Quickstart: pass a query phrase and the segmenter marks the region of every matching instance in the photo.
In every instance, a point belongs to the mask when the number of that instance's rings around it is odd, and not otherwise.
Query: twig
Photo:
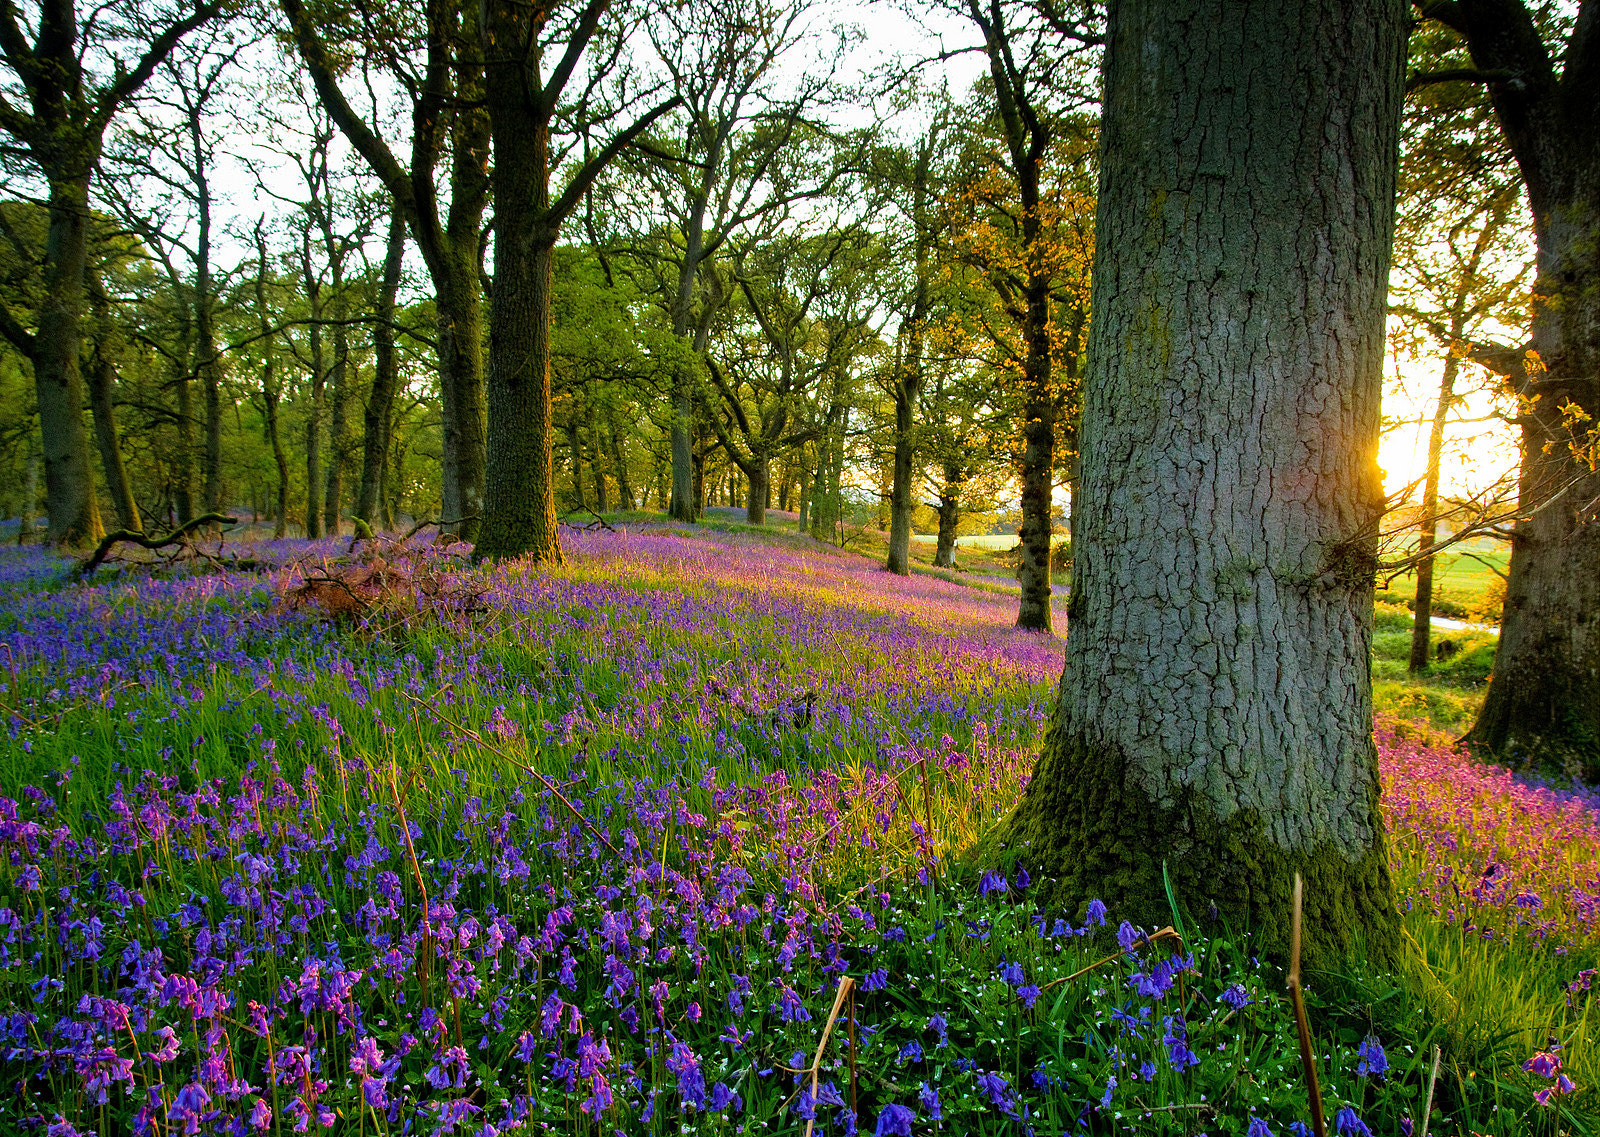
[[[1439,1071],[1441,1059],[1441,1051],[1439,1045],[1434,1045],[1433,1061],[1426,1093],[1420,1137],[1427,1137],[1431,1116],[1431,1110],[1437,1076]]]
[[[848,976],[842,976],[829,1016],[827,1020],[810,1069],[813,1106],[817,1096],[821,1062],[825,1048],[845,1000],[854,987],[854,980]],[[803,1137],[811,1137],[814,1125],[814,1117],[807,1120]]]
[[[1300,961],[1302,898],[1302,879],[1297,871],[1294,884],[1290,950],[1291,964],[1287,979],[1287,985],[1295,1014],[1302,1064],[1306,1075],[1315,1137],[1326,1137],[1326,1122],[1321,1098],[1311,1034],[1300,981]]]
[[[147,537],[142,531],[119,529],[105,536],[89,559],[79,569],[77,574],[81,580],[91,576],[104,561],[113,547],[119,543],[130,543],[149,550],[156,550],[180,542],[191,532],[201,527],[216,523],[232,525],[237,523],[237,518],[229,517],[219,513],[208,513],[191,520],[159,538]]]
[[[596,529],[601,529],[611,532],[616,532],[613,526],[606,522],[603,516],[586,507],[582,507],[569,513],[568,517],[586,513],[595,518],[593,522],[579,524],[569,521],[565,517],[559,519],[559,523],[569,527],[587,531],[592,531]]]
[[[1041,994],[1060,984],[1076,979],[1122,956],[1125,951],[1119,950],[1092,963],[1067,976],[1052,981],[1041,988]],[[1182,944],[1182,938],[1173,927],[1168,926],[1153,932],[1143,934],[1130,945],[1130,949],[1145,944],[1151,944],[1168,939],[1176,939]]]
[[[481,520],[481,515],[474,514],[455,519],[429,519],[416,523],[403,535],[397,543],[404,543],[423,529],[431,525],[439,526],[440,528],[462,524],[466,522]]]

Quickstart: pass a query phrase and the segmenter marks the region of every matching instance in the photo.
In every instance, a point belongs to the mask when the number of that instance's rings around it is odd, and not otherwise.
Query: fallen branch
[[[559,519],[559,524],[585,531],[593,531],[600,529],[610,532],[617,532],[601,515],[590,509],[584,507],[570,513],[565,517]],[[580,524],[568,520],[567,518],[585,513],[591,515],[595,520],[591,522]]]
[[[77,574],[80,579],[85,579],[92,575],[105,560],[112,549],[119,543],[130,543],[149,550],[157,550],[182,541],[192,532],[199,528],[213,524],[236,524],[238,519],[218,513],[208,513],[191,520],[159,538],[148,537],[142,531],[119,529],[105,536],[92,555],[79,569]]]

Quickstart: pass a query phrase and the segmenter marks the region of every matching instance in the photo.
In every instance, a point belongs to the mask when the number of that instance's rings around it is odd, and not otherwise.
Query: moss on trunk
[[[1382,838],[1354,861],[1332,843],[1301,850],[1281,848],[1272,840],[1257,810],[1245,809],[1221,819],[1196,792],[1184,792],[1168,807],[1152,801],[1130,774],[1128,761],[1113,749],[1091,746],[1054,728],[1049,733],[1032,782],[1010,818],[992,834],[981,853],[989,863],[1025,867],[1038,880],[1042,898],[1080,918],[1089,899],[1101,899],[1113,918],[1148,928],[1172,922],[1165,881],[1168,877],[1187,918],[1199,916],[1204,927],[1212,911],[1232,929],[1248,931],[1254,951],[1283,963],[1287,955],[1293,880],[1297,871],[1305,881],[1303,959],[1310,968],[1333,967],[1354,954],[1380,963],[1392,960],[1398,947],[1399,927]],[[1375,777],[1364,790],[1375,816],[1378,788]]]

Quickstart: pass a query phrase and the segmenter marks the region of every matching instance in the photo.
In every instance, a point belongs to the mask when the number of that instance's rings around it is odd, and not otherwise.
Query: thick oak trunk
[[[1533,343],[1544,369],[1529,376],[1522,420],[1521,504],[1532,513],[1516,526],[1509,567],[1506,600],[1492,678],[1480,716],[1468,736],[1468,743],[1507,762],[1555,767],[1592,782],[1600,779],[1600,511],[1600,476],[1593,464],[1599,446],[1593,433],[1600,410],[1600,203],[1569,203],[1540,214],[1536,202],[1535,221],[1538,255]],[[1600,174],[1591,172],[1585,190],[1600,194]],[[1590,418],[1567,418],[1571,407]]]
[[[1097,895],[1135,924],[1167,923],[1166,872],[1183,903],[1202,913],[1212,904],[1262,952],[1283,953],[1293,873],[1306,875],[1307,953],[1329,961],[1363,937],[1379,953],[1392,945],[1394,912],[1379,814],[1369,668],[1375,523],[1383,501],[1376,454],[1405,24],[1400,0],[1312,1],[1292,8],[1244,0],[1128,0],[1111,4],[1091,330],[1067,656],[1056,713],[1033,779],[1003,835],[1012,855],[1043,871],[1059,900],[1078,905]]]
[[[764,453],[753,457],[745,471],[747,475],[746,494],[746,522],[751,525],[764,526],[765,522],[770,479],[770,458]]]
[[[79,359],[86,250],[87,189],[88,173],[79,180],[52,183],[50,195],[48,241],[44,271],[44,293],[37,316],[33,363],[36,397],[42,437],[50,543],[71,548],[97,542],[103,531],[90,461],[90,447],[82,413],[84,394]]]
[[[495,559],[528,556],[537,561],[562,563],[554,495],[550,361],[550,298],[557,227],[548,220],[549,126],[529,104],[522,65],[505,61],[490,67],[487,78],[494,152],[493,195],[496,202],[495,275],[491,301],[487,456],[484,516],[473,555]],[[502,16],[509,28],[516,20]]]

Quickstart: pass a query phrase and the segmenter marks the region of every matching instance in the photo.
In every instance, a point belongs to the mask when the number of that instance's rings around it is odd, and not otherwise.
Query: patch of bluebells
[[[46,591],[49,574],[5,572],[4,640],[17,664],[7,770],[52,769],[49,780],[0,798],[0,1063],[15,1093],[0,1122],[50,1131],[240,1134],[348,1126],[442,1134],[739,1127],[812,1119],[843,1132],[965,1131],[1001,1124],[1043,1134],[1156,1103],[1202,1101],[1293,1130],[1306,1105],[1283,1087],[1246,1086],[1220,1101],[1246,1051],[1293,1055],[1283,1004],[1258,973],[1192,942],[1176,952],[1116,920],[1124,956],[1081,976],[1115,915],[1096,899],[1078,913],[1041,908],[1027,872],[988,873],[972,884],[944,874],[935,837],[953,823],[986,825],[1014,799],[1060,668],[1059,645],[1009,630],[1011,601],[920,578],[898,583],[832,552],[808,556],[657,532],[580,536],[568,570],[474,569],[450,551],[415,550],[416,564],[456,579],[481,608],[421,607],[384,625],[343,627],[278,602],[293,568],[271,578],[188,577]],[[840,977],[858,979],[853,1022],[836,1026],[813,1092],[807,1073]],[[929,772],[960,804],[930,832],[904,790]],[[86,725],[121,741],[86,774],[66,753]],[[848,1094],[847,1032],[863,1069],[900,1071]],[[537,665],[507,663],[530,642],[544,645]],[[1180,1124],[1175,1113],[1145,1117],[1152,1131]]]

